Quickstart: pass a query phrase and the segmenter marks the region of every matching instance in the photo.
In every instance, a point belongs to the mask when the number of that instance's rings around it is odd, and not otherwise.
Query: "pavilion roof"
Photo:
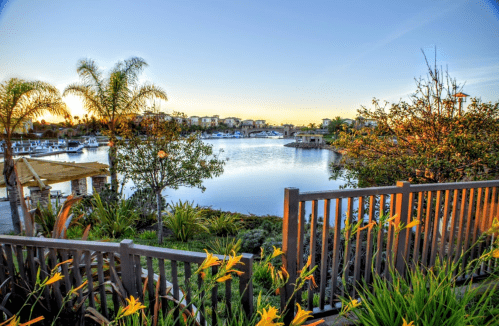
[[[99,175],[109,175],[108,165],[102,163],[96,162],[74,163],[76,162],[62,162],[22,157],[13,160],[16,167],[20,183],[24,186],[37,186],[44,190],[50,184],[74,180]],[[4,177],[0,178],[0,187],[6,187]],[[3,171],[4,162],[0,162],[0,169]]]

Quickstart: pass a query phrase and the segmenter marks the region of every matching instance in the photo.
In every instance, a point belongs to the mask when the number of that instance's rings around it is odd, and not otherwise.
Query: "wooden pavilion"
[[[87,186],[86,177],[92,177],[92,187],[98,192],[102,190],[106,182],[109,172],[108,165],[102,163],[96,162],[74,163],[76,162],[63,162],[23,157],[14,159],[14,162],[18,176],[19,181],[23,187],[29,187],[31,199],[33,203],[39,202],[44,207],[48,202],[51,187],[48,185],[62,182],[71,181],[71,192],[77,195],[87,194]],[[0,187],[6,187],[4,178],[0,178]],[[3,169],[4,162],[0,162],[0,169]]]

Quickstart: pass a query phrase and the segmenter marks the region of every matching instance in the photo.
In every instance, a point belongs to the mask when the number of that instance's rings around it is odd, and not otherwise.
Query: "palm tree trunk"
[[[162,210],[161,203],[162,205],[161,196],[161,190],[157,190],[156,192],[157,208],[157,214],[158,234],[158,240],[159,244],[162,244],[163,242],[163,225],[161,211]]]
[[[14,228],[14,232],[18,235],[21,231],[20,218],[18,209],[17,205],[17,201],[18,195],[17,196],[16,178],[14,170],[14,162],[12,156],[12,149],[10,143],[5,146],[4,168],[3,173],[5,180],[9,200],[11,209],[11,213],[12,223]]]
[[[111,177],[111,190],[117,192],[118,182],[116,168],[115,169],[116,161],[116,148],[114,143],[113,140],[111,145],[109,148],[108,157],[110,173]]]

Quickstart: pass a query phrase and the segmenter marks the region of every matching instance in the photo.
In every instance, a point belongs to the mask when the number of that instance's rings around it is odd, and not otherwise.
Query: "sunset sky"
[[[499,100],[499,8],[496,0],[406,1],[227,1],[223,0],[177,1],[57,1],[0,0],[0,82],[12,77],[48,81],[62,90],[70,83],[77,82],[76,65],[79,59],[92,57],[105,71],[119,61],[136,55],[144,58],[149,65],[141,76],[142,81],[152,82],[166,90],[170,100],[161,104],[164,112],[178,111],[199,116],[219,114],[221,118],[235,116],[242,118],[264,119],[273,124],[290,123],[299,124],[320,123],[322,118],[339,116],[354,117],[361,104],[370,107],[373,97],[392,102],[404,99],[415,89],[414,77],[425,76],[426,68],[421,48],[433,59],[436,46],[438,64],[448,68],[450,75],[465,84],[463,91],[486,102]],[[66,101],[74,115],[84,115],[84,110],[79,99],[67,96]]]

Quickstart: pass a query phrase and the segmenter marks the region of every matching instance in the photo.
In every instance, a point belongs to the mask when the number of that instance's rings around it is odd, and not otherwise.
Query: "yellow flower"
[[[322,318],[321,320],[319,320],[315,322],[307,324],[306,326],[316,326],[325,322],[324,318],[323,320]]]
[[[79,286],[70,290],[68,294],[70,295],[74,293],[75,293],[81,289],[86,285],[87,285],[88,281],[88,280],[84,282]]]
[[[109,141],[108,144],[109,147],[113,147],[114,146],[114,142],[113,141]]]
[[[495,249],[492,253],[492,256],[495,258],[499,258],[499,249]]]
[[[31,325],[44,319],[44,316],[40,316],[32,320],[25,323],[19,324],[19,326],[26,326]]]
[[[216,281],[220,283],[225,282],[227,280],[232,279],[232,275],[230,274],[228,274],[224,276],[217,279]]]
[[[305,321],[311,317],[312,317],[312,311],[307,311],[303,310],[299,304],[296,304],[298,311],[297,311],[295,316],[290,325],[291,326],[298,326],[302,325]]]
[[[279,256],[285,253],[279,248],[276,248],[274,245],[273,248],[274,250],[272,255],[271,258],[274,258]]]
[[[159,151],[157,155],[159,159],[160,158],[164,158],[167,157],[167,154],[162,150],[160,151]]]
[[[342,310],[342,312],[343,314],[348,312],[353,309],[356,308],[362,304],[356,299],[354,299],[345,306]]]
[[[234,251],[231,252],[235,255],[234,256],[230,256],[229,254],[229,259],[227,263],[226,268],[228,270],[235,266],[236,264],[240,264],[244,265],[245,264],[239,261],[242,259],[242,255],[238,256],[237,257]]]
[[[60,280],[62,280],[63,277],[60,272],[57,272],[49,279],[45,281],[42,285],[49,285],[54,283]]]
[[[403,325],[401,326],[413,326],[414,321],[409,322],[411,323],[406,323],[408,322],[403,318]]]
[[[274,307],[270,306],[268,310],[268,312],[264,307],[263,312],[260,312],[259,310],[258,314],[260,314],[262,318],[256,325],[257,326],[280,326],[284,325],[284,324],[280,322],[276,322],[273,320],[280,318],[280,317],[277,313],[278,310]]]
[[[201,271],[200,274],[202,280],[204,280],[206,276],[206,273]]]
[[[123,309],[123,317],[133,314],[139,310],[142,309],[146,308],[147,307],[143,305],[137,300],[132,296],[131,295],[130,299],[126,298],[127,303],[128,301],[128,306]]]
[[[199,267],[198,272],[206,269],[212,266],[216,266],[220,265],[220,261],[218,257],[213,256],[213,254],[208,253],[208,252],[205,248],[205,251],[207,255],[206,259],[203,262]]]
[[[305,280],[309,280],[311,281],[310,284],[310,288],[315,288],[319,287],[317,285],[314,277],[312,273],[311,275],[310,275],[306,277],[305,276]]]
[[[413,221],[409,223],[406,227],[408,229],[409,229],[420,224],[420,221],[418,220],[413,220]]]
[[[64,264],[68,263],[68,264],[72,262],[74,260],[72,259],[68,259],[68,260],[61,262],[56,265],[53,270],[54,270],[58,267]]]

